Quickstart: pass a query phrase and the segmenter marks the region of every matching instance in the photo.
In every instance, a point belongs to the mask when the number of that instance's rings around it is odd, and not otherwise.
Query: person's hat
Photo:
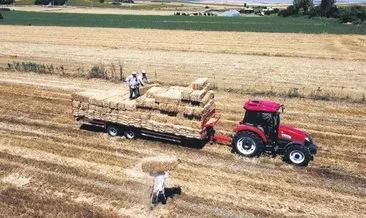
[[[132,75],[136,75],[137,74],[134,70],[132,73]]]
[[[146,71],[145,70],[141,70],[141,73],[146,74]]]

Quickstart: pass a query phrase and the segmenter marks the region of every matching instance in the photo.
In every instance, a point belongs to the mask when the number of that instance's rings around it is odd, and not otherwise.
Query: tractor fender
[[[244,131],[248,131],[253,132],[260,136],[260,137],[264,143],[267,143],[267,140],[265,135],[260,129],[250,125],[243,124],[239,124],[239,126],[238,124],[234,130],[236,132]]]
[[[293,142],[289,142],[289,143],[285,145],[284,149],[286,149],[294,145],[298,145],[303,146],[305,145],[299,141],[291,141]]]

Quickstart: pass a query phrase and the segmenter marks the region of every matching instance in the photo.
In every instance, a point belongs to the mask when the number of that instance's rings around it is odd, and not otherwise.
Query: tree
[[[320,10],[320,15],[323,17],[337,17],[338,15],[338,9],[335,4],[336,1],[334,0],[321,0],[321,2],[319,6]]]
[[[313,8],[313,0],[294,0],[293,2],[293,6],[296,11],[300,11],[298,10],[303,9],[304,12],[307,12],[312,6]]]

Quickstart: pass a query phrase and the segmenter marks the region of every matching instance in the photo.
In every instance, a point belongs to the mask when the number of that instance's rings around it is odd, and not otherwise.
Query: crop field
[[[13,26],[2,25],[0,39],[0,209],[4,217],[32,216],[57,217],[280,217],[288,216],[310,217],[364,217],[366,209],[366,102],[366,35],[295,34],[167,30],[62,27]],[[125,76],[133,70],[146,69],[151,79],[168,84],[186,85],[198,76],[207,76],[217,87],[216,101],[222,117],[217,129],[223,132],[230,132],[243,115],[242,104],[249,98],[268,99],[280,102],[286,105],[281,122],[308,131],[320,148],[313,162],[306,168],[300,168],[284,163],[279,156],[275,158],[264,156],[255,159],[243,158],[231,153],[231,147],[221,144],[207,145],[202,149],[188,148],[164,142],[141,139],[130,141],[122,137],[111,137],[98,129],[82,128],[72,118],[70,112],[70,96],[73,91],[95,89],[127,89],[125,84],[102,80],[72,76],[76,74],[86,74],[91,67],[99,62],[107,66],[122,64]],[[149,210],[149,190],[153,178],[141,172],[140,166],[142,158],[162,154],[178,155],[182,161],[176,170],[171,171],[167,187],[181,186],[182,194],[169,198],[167,204]],[[7,70],[8,63],[24,61],[62,66],[67,75],[56,73],[48,75]]]
[[[363,25],[348,25],[342,24],[335,20],[324,19],[292,18],[285,18],[276,16],[266,17],[204,17],[182,16],[166,16],[148,15],[144,16],[138,15],[92,14],[62,13],[47,13],[24,11],[10,11],[8,12],[3,12],[4,19],[0,20],[0,24],[19,25],[50,26],[102,27],[127,28],[160,29],[183,30],[221,31],[256,32],[264,32],[319,33],[350,34],[365,34],[366,30]]]

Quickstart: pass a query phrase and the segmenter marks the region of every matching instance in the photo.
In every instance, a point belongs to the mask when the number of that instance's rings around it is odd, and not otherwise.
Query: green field
[[[92,27],[136,28],[157,29],[171,29],[212,31],[269,32],[314,33],[349,34],[366,34],[366,29],[365,25],[350,25],[340,24],[338,21],[329,19],[312,19],[300,17],[285,18],[276,16],[264,17],[215,17],[171,16],[151,16],[129,15],[86,14],[60,13],[28,12],[13,11],[8,12],[2,12],[4,19],[0,20],[0,24],[11,25],[25,25],[48,26],[69,26]]]

